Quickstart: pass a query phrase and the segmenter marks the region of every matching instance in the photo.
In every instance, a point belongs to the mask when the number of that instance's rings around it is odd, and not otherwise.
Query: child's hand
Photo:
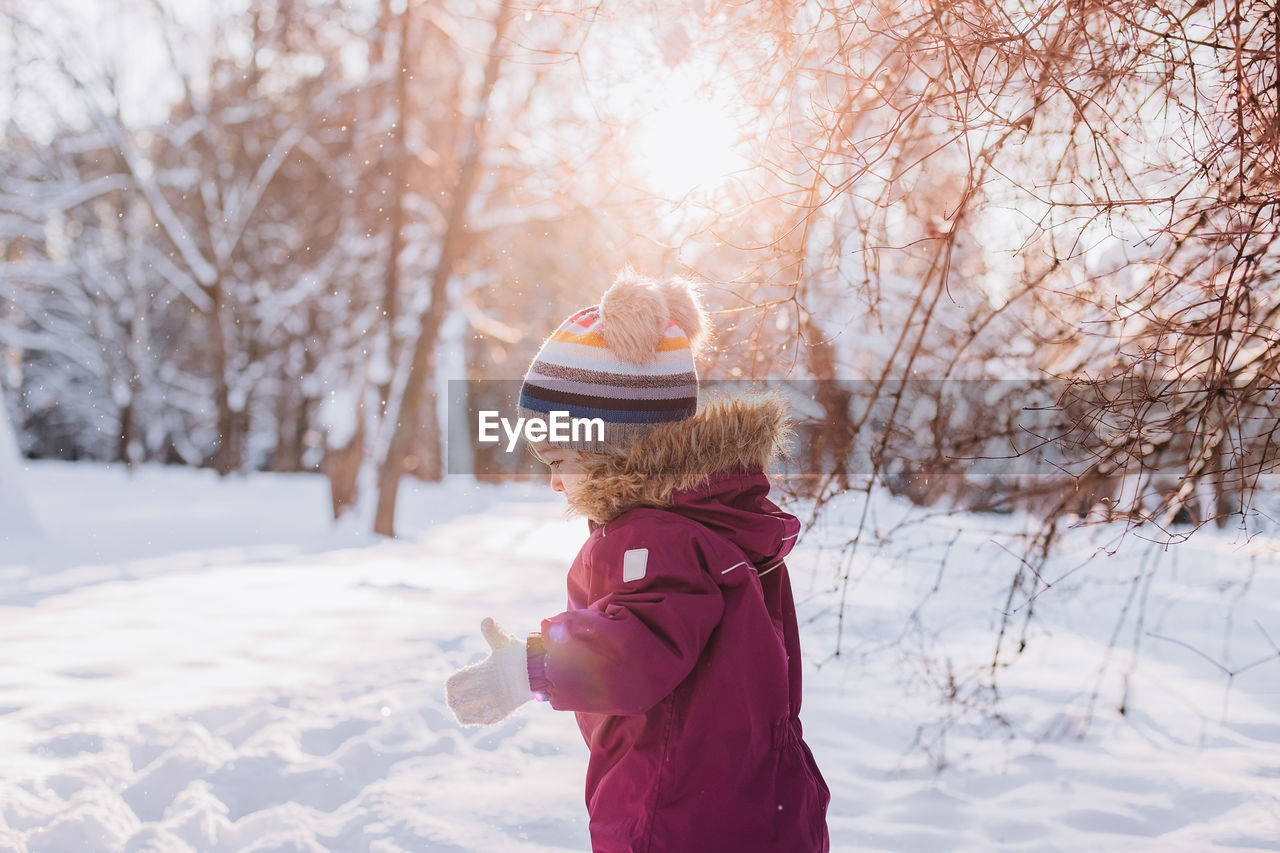
[[[525,702],[533,698],[529,683],[525,644],[502,630],[492,618],[485,618],[481,624],[481,631],[493,652],[483,661],[460,670],[450,677],[446,684],[447,700],[458,721],[466,725],[489,725],[503,720]]]

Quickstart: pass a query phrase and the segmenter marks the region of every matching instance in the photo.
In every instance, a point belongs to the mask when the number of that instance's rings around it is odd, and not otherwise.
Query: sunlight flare
[[[695,96],[664,100],[661,107],[638,120],[629,147],[646,186],[666,198],[677,200],[701,190],[713,190],[728,176],[747,167],[748,161],[737,149],[741,134],[740,128],[724,108],[708,99]]]

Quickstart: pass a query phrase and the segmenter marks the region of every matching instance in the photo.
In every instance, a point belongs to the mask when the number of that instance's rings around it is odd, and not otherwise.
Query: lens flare
[[[747,167],[747,161],[736,149],[742,132],[728,113],[713,102],[696,97],[682,99],[666,100],[659,108],[638,120],[629,145],[644,184],[665,198],[678,201],[698,192],[714,190],[729,175]]]

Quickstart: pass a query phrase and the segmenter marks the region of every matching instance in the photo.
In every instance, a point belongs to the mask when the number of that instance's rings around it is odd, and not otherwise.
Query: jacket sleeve
[[[541,633],[529,637],[527,656],[531,689],[557,709],[617,715],[642,715],[668,695],[690,673],[724,610],[720,588],[707,572],[700,544],[683,524],[624,524],[596,542],[588,558],[594,598],[590,606],[543,620]]]

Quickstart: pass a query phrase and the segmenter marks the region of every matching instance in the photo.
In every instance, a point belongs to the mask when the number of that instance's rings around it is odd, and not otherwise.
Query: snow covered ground
[[[581,790],[586,754],[571,717],[534,704],[490,730],[459,728],[444,705],[442,683],[451,670],[484,656],[477,623],[487,614],[521,634],[562,603],[564,570],[585,532],[581,521],[565,521],[555,496],[534,486],[481,487],[459,478],[431,488],[412,486],[401,502],[402,539],[390,542],[328,521],[324,480],[310,475],[257,475],[220,481],[207,472],[39,463],[27,472],[43,539],[0,536],[0,851],[583,851],[589,849]],[[879,498],[852,562],[818,544],[839,541],[862,507],[851,499],[806,536],[791,562],[808,652],[805,733],[834,792],[830,818],[835,850],[926,851],[1137,851],[1280,850],[1280,648],[1280,545],[1274,535],[1205,532],[1165,553],[1130,535],[1112,557],[1115,529],[1080,530],[1045,574],[1059,582],[1037,598],[1024,652],[1000,674],[1000,702],[970,688],[987,663],[1016,559],[1006,547],[1018,519],[958,516],[912,521],[895,502]],[[840,657],[834,659],[842,571],[851,572]],[[1026,605],[1015,596],[1012,645],[1021,637]]]

